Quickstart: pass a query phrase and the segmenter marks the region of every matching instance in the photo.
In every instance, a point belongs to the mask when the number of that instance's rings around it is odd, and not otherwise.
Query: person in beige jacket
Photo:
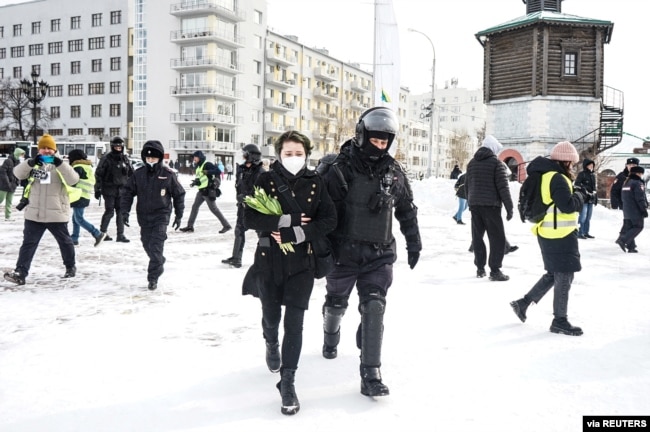
[[[72,186],[79,181],[79,176],[68,163],[64,163],[56,154],[57,148],[55,140],[46,133],[38,142],[38,155],[34,158],[27,159],[14,168],[14,175],[20,180],[28,179],[28,183],[24,190],[23,197],[16,208],[25,211],[23,242],[20,248],[15,270],[4,274],[5,280],[24,286],[32,261],[45,230],[49,231],[54,237],[58,243],[66,270],[63,278],[74,277],[76,273],[75,260],[75,249],[68,230],[68,224],[71,214],[70,203],[65,184]]]

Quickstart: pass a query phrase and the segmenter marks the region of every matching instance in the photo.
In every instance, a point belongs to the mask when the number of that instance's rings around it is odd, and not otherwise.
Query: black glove
[[[172,228],[173,226],[174,230],[178,230],[179,229],[181,225],[181,221],[182,217],[178,216],[176,216],[172,224]]]
[[[506,220],[509,221],[513,218],[513,210],[508,210],[506,216]]]
[[[647,209],[645,210],[643,210],[642,213],[643,217],[646,218],[648,217],[648,213]]]
[[[33,168],[39,161],[38,162],[38,157],[36,158],[31,158],[27,160],[27,164],[31,167]],[[40,166],[40,163],[39,164]]]
[[[301,226],[301,213],[292,213],[290,214],[291,218],[291,226]]]
[[[54,167],[58,167],[62,164],[63,160],[57,157],[54,157],[53,162],[53,164],[56,166]]]
[[[199,179],[195,179],[195,181],[194,179],[190,185],[190,187],[199,186],[201,183]]]
[[[122,219],[125,226],[130,227],[129,222],[129,213],[123,213],[122,215]]]
[[[413,269],[417,263],[419,259],[420,255],[420,252],[409,251],[408,254],[408,264],[411,269]]]
[[[286,228],[280,228],[279,233],[280,231],[281,239],[281,243],[294,242],[297,240],[295,234],[293,227],[287,227],[289,228],[284,227]]]
[[[101,190],[96,190],[94,195],[97,200],[101,199]]]

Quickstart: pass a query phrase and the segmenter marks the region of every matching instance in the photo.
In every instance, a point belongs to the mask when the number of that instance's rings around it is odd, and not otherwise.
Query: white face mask
[[[282,158],[281,162],[285,169],[291,173],[291,174],[295,175],[305,166],[306,158],[299,156],[292,156],[290,157]]]

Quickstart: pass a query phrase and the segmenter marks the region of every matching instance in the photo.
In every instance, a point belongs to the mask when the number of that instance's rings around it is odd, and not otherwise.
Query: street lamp
[[[31,75],[32,80],[31,82],[27,79],[21,79],[21,87],[22,91],[33,105],[32,111],[33,117],[33,135],[34,147],[37,148],[37,108],[39,103],[43,101],[47,94],[49,84],[42,80],[38,82],[39,74],[33,69]]]
[[[428,162],[427,173],[427,178],[431,176],[432,157],[433,141],[433,126],[435,103],[434,93],[435,85],[435,65],[436,61],[435,48],[433,43],[429,37],[424,33],[420,31],[410,28],[408,28],[408,31],[418,33],[424,36],[428,40],[431,45],[432,50],[433,54],[432,67],[431,98],[431,106],[430,104],[431,111],[431,115],[429,127],[430,127],[429,136]],[[436,151],[436,178],[438,174],[438,157]]]

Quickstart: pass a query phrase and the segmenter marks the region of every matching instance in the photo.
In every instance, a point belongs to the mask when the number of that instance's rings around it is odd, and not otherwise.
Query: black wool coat
[[[0,167],[0,190],[13,193],[16,189],[19,183],[19,181],[13,173],[13,168],[19,164],[19,160],[15,158],[11,153],[2,164]]]
[[[314,282],[314,260],[310,240],[328,234],[336,227],[336,210],[322,179],[316,172],[305,168],[295,176],[284,169],[279,161],[275,161],[270,168],[282,178],[293,194],[298,205],[304,214],[311,218],[310,222],[302,226],[306,241],[293,245],[294,252],[283,253],[276,241],[270,236],[271,232],[281,231],[284,238],[286,230],[292,232],[293,228],[278,230],[280,216],[263,214],[246,205],[244,212],[244,224],[246,228],[255,230],[259,237],[253,265],[249,269],[244,279],[242,291],[244,295],[249,294],[260,298],[262,302],[277,302],[307,310]],[[280,202],[283,213],[291,215],[293,211],[279,191],[270,171],[260,173],[255,185]],[[292,218],[294,225],[300,225],[300,217],[297,215]]]

